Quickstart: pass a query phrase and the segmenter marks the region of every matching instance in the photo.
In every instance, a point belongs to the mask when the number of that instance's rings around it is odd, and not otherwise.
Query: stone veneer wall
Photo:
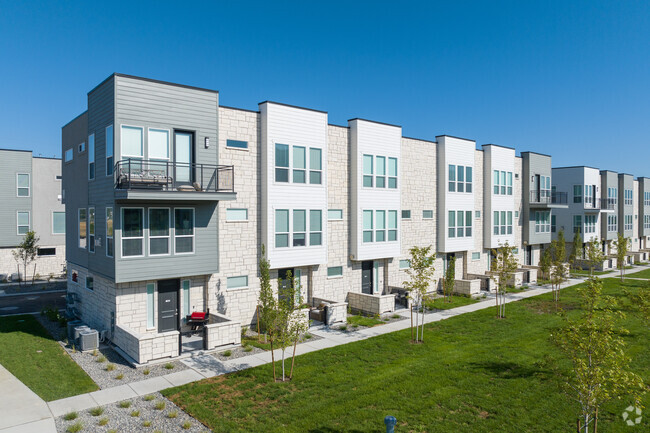
[[[360,293],[350,292],[348,295],[348,303],[351,309],[354,310],[370,314],[380,314],[388,312],[393,312],[395,308],[395,294],[383,295],[371,295]]]
[[[469,280],[457,279],[454,285],[454,292],[465,295],[474,295],[479,294],[480,290],[480,280],[478,279]]]
[[[115,334],[113,338],[113,343],[117,345],[121,350],[138,363],[143,364],[153,360],[170,357],[178,356],[179,352],[179,331],[173,331],[157,334],[139,334],[119,325],[115,326]]]
[[[347,314],[348,302],[334,302],[326,299],[318,298],[312,298],[312,305],[316,307],[323,303],[328,304],[327,326],[334,323],[345,322],[347,321]]]
[[[27,278],[30,281],[35,272],[45,279],[52,273],[56,278],[65,275],[66,260],[65,251],[65,246],[55,246],[56,250],[56,254],[52,256],[37,256],[34,262],[28,265]],[[18,272],[17,263],[12,255],[16,248],[0,248],[0,274],[7,274],[7,278]],[[20,265],[20,275],[25,273],[22,262]],[[42,248],[50,248],[43,245]]]
[[[108,336],[110,339],[111,321],[111,313],[116,312],[116,290],[113,281],[102,277],[98,275],[93,275],[93,284],[94,290],[85,289],[86,278],[89,274],[86,268],[80,267],[69,262],[68,269],[68,292],[76,294],[79,300],[74,306],[80,313],[82,321],[90,327],[99,331],[108,331]],[[77,273],[77,281],[75,282],[72,277],[73,273]]]
[[[206,338],[205,345],[206,349],[213,349],[217,347],[229,344],[241,344],[241,326],[239,321],[234,321],[229,319],[225,316],[218,314],[210,313],[222,319],[221,322],[206,325],[205,338]]]

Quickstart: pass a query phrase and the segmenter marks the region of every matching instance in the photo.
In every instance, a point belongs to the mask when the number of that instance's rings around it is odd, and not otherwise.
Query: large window
[[[156,161],[168,161],[170,158],[170,130],[156,129],[150,128],[148,131],[148,159]],[[153,167],[156,169],[160,169],[160,167]]]
[[[372,155],[363,155],[363,187],[372,187],[373,185],[374,163],[374,159]]]
[[[318,148],[309,148],[310,158],[310,184],[322,184],[322,150]]]
[[[465,192],[472,193],[473,176],[472,167],[463,166],[450,164],[448,167],[448,192]]]
[[[89,252],[94,253],[95,251],[95,208],[89,208],[88,213],[88,233],[89,237],[88,240],[88,246]]]
[[[616,205],[617,203],[617,188],[615,187],[610,187],[607,189],[607,193],[608,203],[611,204]]]
[[[597,216],[595,215],[585,215],[585,234],[591,233],[595,233],[596,231],[596,226]]]
[[[122,257],[132,257],[143,256],[144,224],[144,208],[122,208]]]
[[[650,206],[650,192],[644,192],[644,206]]]
[[[472,237],[472,211],[448,211],[448,238],[463,237]]]
[[[576,203],[582,203],[583,198],[582,189],[582,185],[574,185],[573,188],[573,202]]]
[[[114,142],[113,125],[109,125],[105,130],[106,138],[106,175],[110,177],[113,173],[114,165]]]
[[[513,195],[513,173],[504,171],[494,170],[493,173],[493,191],[495,195]],[[542,176],[542,183],[544,178]],[[550,188],[550,181],[549,186]]]
[[[363,242],[373,242],[373,210],[363,210]]]
[[[169,254],[170,250],[169,244],[170,240],[170,209],[166,208],[149,208],[149,255],[165,255]]]
[[[310,245],[315,246],[322,245],[322,210],[310,210],[310,228],[309,226],[310,234]]]
[[[650,229],[650,215],[644,215],[644,229]]]
[[[146,297],[147,319],[147,328],[151,329],[155,328],[155,316],[154,307],[155,303],[154,301],[155,283],[147,283],[146,286],[147,295]]]
[[[551,224],[550,211],[535,211],[535,233],[546,233],[551,232]]]
[[[397,178],[398,174],[397,162],[397,158],[388,157],[388,188],[393,189],[397,189]]]
[[[52,212],[52,234],[65,234],[65,212]]]
[[[106,210],[106,256],[113,257],[114,253],[114,245],[113,222],[113,207],[107,207]]]
[[[293,183],[306,183],[306,151],[305,147],[297,146],[293,146]]]
[[[617,215],[608,215],[607,218],[607,231],[610,232],[615,232],[618,230],[617,227]]]
[[[174,208],[175,231],[174,235],[175,251],[176,254],[194,253],[194,208]]]
[[[29,231],[30,227],[30,213],[28,212],[17,212],[17,234],[19,235],[23,235],[27,233]]]
[[[370,187],[396,189],[397,187],[397,174],[398,170],[397,165],[397,158],[391,157],[363,154],[363,187]]]
[[[625,189],[624,192],[624,196],[625,202],[624,200],[624,205],[632,205],[633,203],[633,190],[629,189]]]
[[[275,146],[275,182],[289,182],[289,147],[288,145],[276,143]]]
[[[22,173],[17,173],[17,197],[30,197],[30,174]]]
[[[289,247],[289,210],[284,209],[280,210],[275,210],[275,247],[280,248]]]
[[[624,230],[627,231],[631,231],[633,228],[633,219],[632,215],[624,215]]]
[[[573,218],[573,232],[576,233],[582,233],[582,216],[580,215],[574,215]]]
[[[88,179],[91,180],[95,178],[95,135],[91,134],[88,138]]]
[[[78,211],[78,246],[85,249],[87,246],[87,209],[81,207]]]
[[[594,185],[585,185],[584,191],[585,190],[584,200],[586,204],[589,203],[587,204],[593,205],[594,201],[593,202],[594,196]]]
[[[551,178],[548,176],[540,176],[540,199],[547,199],[551,198]],[[512,195],[512,173],[510,173],[509,182],[509,195]]]
[[[392,242],[397,240],[397,210],[363,210],[363,243],[374,242]]]
[[[315,246],[322,245],[322,224],[323,210],[317,210],[295,209],[291,211],[286,209],[280,209],[275,211],[275,248],[296,247]],[[292,231],[288,231],[291,225]]]
[[[122,157],[139,159],[143,159],[143,128],[139,127],[121,125],[121,153]]]

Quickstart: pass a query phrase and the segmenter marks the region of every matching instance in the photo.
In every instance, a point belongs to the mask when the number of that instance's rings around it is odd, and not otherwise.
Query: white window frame
[[[66,222],[65,218],[65,211],[52,211],[51,214],[51,226],[52,226],[51,230],[51,234],[54,235],[65,235],[66,231],[66,227],[65,222]],[[64,232],[62,233],[58,233],[54,232],[54,215],[56,214],[63,214],[64,220]]]
[[[227,208],[226,211],[226,222],[233,223],[237,223],[248,222],[249,220],[249,215],[248,208]],[[244,219],[229,219],[228,215],[228,211],[245,211],[246,214]]]
[[[147,234],[147,252],[148,256],[154,257],[167,256],[171,255],[172,249],[171,241],[172,231],[171,223],[172,217],[172,208],[166,207],[148,207],[147,210],[147,221],[148,223],[146,228]],[[151,236],[151,210],[168,210],[168,219],[167,223],[168,229],[168,236]],[[163,239],[165,238],[167,239],[167,246],[168,252],[161,254],[155,254],[151,253],[151,239]]]
[[[96,226],[95,228],[96,222],[96,214],[95,207],[89,207],[87,213],[87,241],[88,249],[89,253],[95,253],[95,244]],[[92,210],[93,220],[91,225],[91,210]],[[92,233],[91,231],[91,227],[92,225]],[[92,236],[92,241],[90,240]]]
[[[342,221],[343,219],[343,210],[341,209],[328,209],[328,221]],[[333,218],[330,217],[330,212],[340,212],[340,219],[339,217]]]
[[[105,232],[106,238],[105,255],[108,257],[114,257],[115,252],[114,235],[114,224],[115,216],[113,211],[113,207],[105,207]],[[108,225],[108,212],[110,208],[111,213],[111,217],[113,230],[113,235],[109,236]],[[109,238],[112,242],[113,250],[113,254],[109,254],[108,248],[109,246]]]
[[[78,222],[77,226],[78,238],[78,247],[82,249],[87,249],[88,245],[88,212],[86,208],[78,208]],[[81,210],[85,211],[85,224],[86,222],[85,239],[84,237],[86,244],[85,246],[81,246],[81,240],[82,240],[80,227],[81,221]]]
[[[343,278],[343,266],[332,266],[327,268],[327,279],[339,279]],[[333,275],[330,275],[330,270],[337,270],[335,269],[340,269],[340,273],[337,273]]]
[[[95,134],[93,133],[88,136],[88,180],[94,180],[96,176],[96,163],[95,165],[96,159],[95,136]]]
[[[105,127],[105,145],[106,165],[105,176],[113,176],[114,168],[114,129],[112,124]],[[108,132],[110,128],[112,139],[109,144],[108,136]],[[108,153],[110,148],[110,154]],[[108,171],[110,166],[110,172]]]
[[[125,259],[129,259],[141,257],[144,257],[146,249],[144,245],[145,233],[145,207],[130,207],[122,207],[120,210],[120,225],[121,229],[120,244],[120,257]],[[124,211],[132,209],[138,209],[142,210],[142,236],[132,237],[124,237]],[[142,248],[141,249],[142,253],[139,255],[132,255],[124,256],[123,251],[123,242],[126,238],[127,240],[136,239],[140,239]]]
[[[192,207],[179,207],[174,209],[174,221],[173,226],[174,240],[173,244],[174,251],[174,255],[187,255],[194,254],[196,250],[196,242],[195,238],[196,232],[196,223],[195,225],[196,217],[196,209]],[[177,210],[192,210],[192,235],[176,235],[176,220],[175,211]],[[176,251],[177,241],[176,243],[177,238],[192,238],[192,252],[183,252],[179,253]]]
[[[120,124],[120,161],[126,157],[126,159],[138,159],[145,160],[145,129],[143,126],[127,124]],[[141,145],[142,149],[142,155],[130,155],[124,153],[123,140],[123,132],[125,127],[128,128],[140,129],[142,132],[142,141]]]
[[[166,128],[152,127],[147,127],[147,134],[146,159],[150,161],[153,159],[150,155],[150,135],[151,131],[162,131],[167,132],[168,141],[167,144],[167,150],[168,158],[153,158],[154,161],[170,161],[172,158],[172,131]]]
[[[21,173],[16,173],[16,197],[19,198],[27,198],[31,197],[31,175],[30,173],[26,173],[20,172]],[[22,176],[20,175],[24,175],[28,176],[28,186],[26,187],[20,187],[18,181],[19,176]],[[18,194],[19,189],[24,189],[27,188],[28,192],[27,196],[22,196]]]
[[[147,331],[156,329],[156,322],[155,318],[156,310],[156,302],[157,282],[147,282],[146,285],[146,305],[147,323],[146,327]],[[152,289],[150,294],[149,290],[150,286]],[[151,319],[151,327],[149,321]]]
[[[27,231],[28,233],[31,229],[31,212],[29,211],[17,211],[16,214],[16,232],[18,236],[23,236],[27,233],[20,233],[20,227],[26,227],[23,225],[19,225],[18,216],[19,214],[26,213],[28,217]]]
[[[249,287],[249,276],[247,275],[237,275],[235,276],[227,277],[226,280],[226,290],[230,291],[235,290],[241,290],[248,289]],[[242,278],[245,277],[246,279],[246,283],[244,286],[232,287],[227,286],[229,285],[228,281],[232,278]]]
[[[65,163],[69,163],[73,161],[74,157],[74,149],[72,148],[68,148],[64,153],[64,161]]]

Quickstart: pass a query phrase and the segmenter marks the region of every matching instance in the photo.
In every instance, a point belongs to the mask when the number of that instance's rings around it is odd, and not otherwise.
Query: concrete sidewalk
[[[48,406],[44,401],[0,364],[0,433],[45,433],[56,432],[54,420]]]

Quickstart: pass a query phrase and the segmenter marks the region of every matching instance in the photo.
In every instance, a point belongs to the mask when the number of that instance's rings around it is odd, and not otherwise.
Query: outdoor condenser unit
[[[81,332],[79,338],[79,344],[81,352],[97,349],[99,344],[99,335],[97,330],[90,329]]]
[[[78,326],[74,328],[73,334],[73,338],[72,342],[76,345],[80,344],[79,343],[79,339],[81,332],[85,331],[89,331],[90,329],[88,326],[84,325],[80,326]]]
[[[77,327],[82,326],[82,321],[80,320],[72,320],[67,323],[67,332],[68,342],[71,344],[75,343],[74,342],[74,334],[75,336],[74,329]]]

